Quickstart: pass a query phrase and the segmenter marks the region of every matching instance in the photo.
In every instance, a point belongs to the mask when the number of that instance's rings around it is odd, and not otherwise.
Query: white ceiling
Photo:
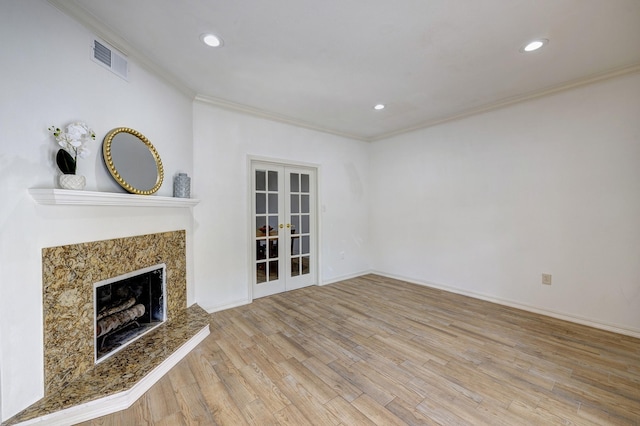
[[[517,101],[605,76],[640,70],[640,0],[239,0],[49,0],[87,25],[91,29],[128,55],[154,67],[188,93],[217,104],[324,131],[366,140],[374,140]],[[201,44],[200,34],[213,31],[224,39],[224,48],[214,49]],[[533,38],[545,38],[550,41],[540,52],[520,54],[520,47]],[[381,112],[372,109],[377,102],[388,106]]]

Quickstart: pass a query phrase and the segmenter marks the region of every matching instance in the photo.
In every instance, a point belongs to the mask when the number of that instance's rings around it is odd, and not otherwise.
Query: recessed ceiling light
[[[383,104],[376,104],[373,108],[376,110],[381,110],[385,108],[385,105]]]
[[[218,36],[208,33],[210,34],[202,34],[201,36],[201,40],[207,45],[213,47],[220,47],[224,44],[223,43],[222,39]]]
[[[548,43],[548,39],[538,39],[530,42],[523,46],[520,50],[521,52],[526,53],[535,51],[539,49]]]

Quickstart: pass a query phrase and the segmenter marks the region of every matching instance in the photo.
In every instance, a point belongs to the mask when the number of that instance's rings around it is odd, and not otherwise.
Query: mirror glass
[[[103,159],[112,176],[123,188],[132,193],[142,195],[154,194],[161,186],[164,174],[161,160],[155,148],[144,135],[130,128],[121,127],[114,129],[106,135],[103,144]]]

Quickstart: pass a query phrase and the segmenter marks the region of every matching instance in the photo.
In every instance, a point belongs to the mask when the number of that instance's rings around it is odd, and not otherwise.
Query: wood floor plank
[[[383,383],[376,383],[364,374],[357,362],[348,366],[342,365],[340,362],[336,361],[329,364],[330,368],[340,375],[344,377],[352,384],[368,395],[380,404],[385,405],[395,398],[393,394],[387,390]]]
[[[406,423],[401,419],[386,408],[386,407],[379,404],[369,396],[366,394],[362,394],[351,402],[351,404],[372,421],[375,425],[396,426],[406,425]]]
[[[207,387],[200,387],[204,400],[206,401],[212,416],[217,424],[222,425],[231,424],[240,426],[247,423],[236,401],[222,381],[209,384]]]
[[[179,389],[183,387],[188,387],[194,385],[197,381],[190,368],[188,363],[180,363],[168,372],[167,376],[171,383],[172,388],[175,390]]]
[[[354,364],[355,370],[359,374],[366,378],[373,383],[385,383],[384,390],[397,398],[399,398],[411,405],[418,405],[424,397],[405,385],[402,381],[403,376],[395,376],[395,377],[380,370],[373,365],[364,360]]]
[[[275,413],[274,412],[274,417],[279,425],[286,426],[298,426],[313,425],[312,421],[304,416],[302,412],[293,404],[292,404]]]
[[[272,413],[280,410],[292,402],[283,394],[274,381],[269,378],[267,374],[255,363],[252,363],[243,367],[240,371],[246,382],[257,395],[262,404]]]
[[[252,364],[255,363],[259,369],[263,371],[266,376],[270,378],[280,378],[284,377],[289,373],[281,367],[280,363],[286,360],[266,339],[263,341],[257,341],[255,345],[246,349],[247,354],[250,358]]]
[[[151,414],[151,419],[153,423],[159,422],[176,414],[179,414],[178,418],[182,417],[180,410],[180,406],[176,397],[175,391],[169,378],[168,374],[159,381],[148,391],[144,397],[148,402],[149,407]]]
[[[315,377],[322,381],[334,390],[339,395],[347,401],[352,401],[364,393],[359,388],[351,383],[343,376],[333,370],[326,364],[314,357],[311,357],[304,361],[303,363],[308,370],[313,373]]]
[[[299,383],[296,379],[291,376],[287,376],[277,383],[282,389],[283,393],[287,396],[303,415],[305,417],[312,420],[315,425],[336,425],[340,424],[340,418],[336,416],[325,408],[322,403],[318,400]]]
[[[204,424],[215,425],[216,423],[204,396],[197,384],[186,386],[184,386],[176,390],[177,398],[182,415],[183,414],[187,424]],[[145,424],[145,423],[134,417],[134,424]]]
[[[335,390],[321,380],[304,365],[294,358],[292,358],[280,363],[281,367],[285,370],[312,395],[322,404],[324,404],[330,400],[338,396]]]
[[[299,361],[303,361],[311,356],[311,354],[305,350],[302,346],[289,337],[281,333],[277,333],[266,337],[274,345],[285,355],[285,358],[294,358]]]
[[[232,369],[236,369],[238,370],[248,363],[252,361],[251,357],[244,348],[238,345],[238,341],[234,337],[230,335],[226,337],[217,341],[218,346],[220,347],[221,351],[231,363],[233,365]]]
[[[180,411],[169,416],[163,417],[158,420],[154,420],[151,424],[155,426],[189,426],[184,418],[184,416]],[[122,426],[130,424],[125,422],[121,424]]]
[[[345,425],[371,426],[375,426],[375,423],[373,422],[359,410],[339,396],[336,397],[326,402],[324,405],[336,418],[340,419],[340,422]]]
[[[432,426],[442,426],[442,424],[422,414],[416,407],[405,404],[403,401],[394,399],[385,406],[385,407],[397,417],[401,419],[405,424],[413,426],[425,426],[423,425]]]
[[[322,287],[310,287],[255,300],[252,304],[211,314],[211,334],[128,409],[81,425],[292,425],[441,425],[460,424],[501,426],[554,424],[581,425],[640,425],[640,340],[447,292],[374,275],[367,275]]]
[[[214,365],[214,369],[237,406],[242,407],[248,404],[254,400],[258,399],[258,395],[254,389],[252,389],[240,372],[223,353],[219,353],[222,361]]]
[[[325,364],[327,364],[338,359],[342,353],[342,350],[332,345],[324,344],[316,338],[311,338],[304,334],[297,334],[292,336],[298,343],[312,353],[313,353],[313,358],[319,360]]]
[[[242,411],[248,424],[257,426],[270,425],[274,425],[278,424],[278,421],[272,413],[272,410],[267,407],[261,399],[256,399],[244,407],[243,407]],[[219,424],[225,424],[238,425],[242,424],[237,421],[225,421]]]
[[[481,411],[476,410],[476,406],[470,404],[467,400],[458,398],[450,399],[443,393],[435,393],[428,396],[419,404],[416,406],[416,410],[425,416],[443,425],[472,425],[482,423],[478,417],[473,416],[473,413],[478,413],[480,416]]]

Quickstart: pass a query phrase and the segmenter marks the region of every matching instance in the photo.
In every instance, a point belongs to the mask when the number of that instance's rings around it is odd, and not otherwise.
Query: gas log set
[[[148,268],[95,284],[95,350],[97,362],[112,354],[137,338],[154,328],[166,319],[164,297],[164,265],[157,265],[156,267]]]
[[[97,315],[96,332],[96,337],[99,338],[114,330],[117,330],[132,323],[140,327],[135,320],[145,314],[146,310],[145,305],[138,303],[137,305],[135,297],[132,297],[123,303],[108,309],[105,309]]]

